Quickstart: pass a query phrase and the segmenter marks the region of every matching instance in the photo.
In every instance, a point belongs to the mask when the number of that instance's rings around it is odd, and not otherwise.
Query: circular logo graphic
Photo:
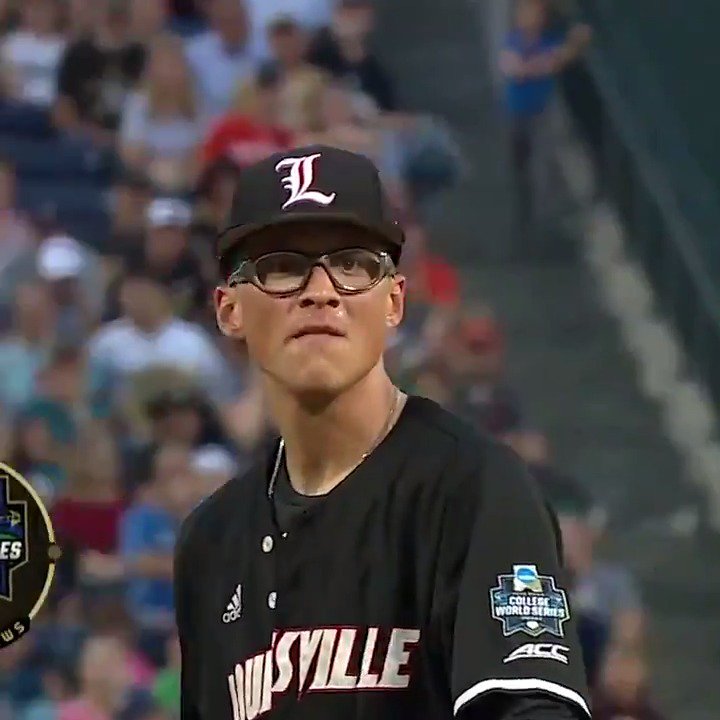
[[[21,475],[5,464],[0,463],[0,648],[6,647],[29,631],[32,620],[40,609],[50,590],[55,570],[55,564],[60,555],[49,514],[37,493]]]

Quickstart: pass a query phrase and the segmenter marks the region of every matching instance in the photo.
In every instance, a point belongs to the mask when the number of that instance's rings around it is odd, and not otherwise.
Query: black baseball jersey
[[[327,495],[309,500],[297,496],[276,466],[277,444],[246,476],[231,481],[199,506],[184,523],[176,554],[176,604],[182,655],[182,720],[340,720],[448,720],[453,717],[490,719],[529,717],[518,710],[526,700],[558,712],[531,714],[533,718],[585,718],[589,716],[583,661],[559,564],[552,522],[537,489],[519,459],[511,451],[482,436],[431,401],[410,396],[394,429],[366,460]]]

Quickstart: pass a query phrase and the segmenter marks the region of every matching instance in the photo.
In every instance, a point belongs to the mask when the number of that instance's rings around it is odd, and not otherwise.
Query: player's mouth
[[[340,329],[332,325],[326,324],[309,324],[300,328],[290,336],[289,340],[297,340],[309,337],[341,338],[347,336]]]

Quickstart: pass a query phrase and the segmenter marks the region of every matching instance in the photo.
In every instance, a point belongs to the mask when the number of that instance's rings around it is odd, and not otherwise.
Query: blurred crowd
[[[216,333],[210,290],[217,279],[212,240],[225,215],[236,179],[246,165],[281,149],[315,141],[362,152],[374,159],[408,236],[402,267],[409,289],[406,319],[387,351],[387,365],[403,389],[434,398],[517,450],[531,465],[558,514],[591,678],[607,717],[645,713],[644,616],[637,588],[628,573],[595,557],[604,519],[580,483],[556,470],[547,438],[533,428],[505,374],[506,347],[502,326],[490,308],[467,301],[456,269],[438,253],[422,220],[424,204],[455,181],[460,170],[459,154],[447,129],[437,119],[404,112],[392,77],[373,47],[375,11],[369,0],[0,0],[0,395],[0,458],[28,478],[50,509],[63,553],[52,595],[28,636],[0,653],[0,720],[174,720],[179,714],[179,670],[172,595],[172,555],[179,523],[197,503],[246,467],[272,432],[258,377],[243,348]],[[521,33],[545,30],[522,14],[546,10],[542,0],[522,0],[504,62],[515,86],[539,81],[522,63],[556,73],[560,67],[524,53],[545,53],[550,44]]]

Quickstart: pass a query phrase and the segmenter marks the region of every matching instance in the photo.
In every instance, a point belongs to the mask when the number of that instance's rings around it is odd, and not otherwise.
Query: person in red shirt
[[[456,268],[442,256],[434,253],[429,249],[427,233],[422,225],[413,219],[404,224],[406,235],[406,255],[403,259],[403,271],[408,280],[408,294],[410,300],[448,308],[456,308],[460,302],[461,288],[460,277]]]
[[[514,436],[523,430],[523,416],[518,395],[508,383],[505,374],[505,357],[506,343],[501,327],[490,311],[483,309],[476,309],[459,318],[455,326],[443,344],[445,361],[456,381],[456,395],[452,407],[455,412],[472,422],[486,433],[506,442],[511,442]]]
[[[57,500],[52,509],[53,521],[61,547],[74,550],[81,559],[81,566],[85,559],[96,553],[111,557],[117,549],[119,523],[124,507],[119,480],[119,465],[117,450],[110,435],[96,424],[85,430],[77,446],[76,456],[78,461],[71,475],[69,485],[64,495]]]
[[[289,148],[293,143],[292,133],[278,126],[276,120],[278,81],[278,75],[268,69],[257,74],[254,83],[247,92],[242,92],[236,103],[236,108],[213,124],[201,147],[201,162],[206,171],[218,162],[230,159],[241,169],[258,161],[280,150]]]

